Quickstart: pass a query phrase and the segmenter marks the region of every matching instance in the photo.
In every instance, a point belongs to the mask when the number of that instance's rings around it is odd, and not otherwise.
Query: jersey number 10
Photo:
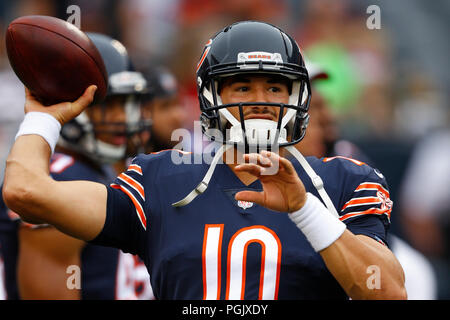
[[[281,256],[281,243],[275,232],[264,226],[257,225],[240,229],[232,236],[228,244],[227,259],[226,294],[225,299],[230,300],[235,300],[244,299],[245,289],[247,251],[248,245],[255,242],[260,244],[261,248],[261,262],[259,292],[258,299],[272,300],[277,299],[278,291]],[[220,299],[221,283],[221,257],[222,243],[224,224],[206,224],[205,228],[202,257],[203,287],[203,299],[207,300]]]

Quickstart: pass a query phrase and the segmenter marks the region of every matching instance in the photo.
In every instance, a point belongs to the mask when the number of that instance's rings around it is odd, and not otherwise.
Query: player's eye
[[[274,93],[276,93],[283,92],[283,88],[280,86],[273,86],[269,87],[268,91]]]
[[[235,87],[235,91],[240,92],[247,92],[249,91],[249,87],[245,85],[240,85]]]
[[[280,88],[273,86],[275,87],[270,87],[269,90],[271,92],[278,92],[282,90]]]

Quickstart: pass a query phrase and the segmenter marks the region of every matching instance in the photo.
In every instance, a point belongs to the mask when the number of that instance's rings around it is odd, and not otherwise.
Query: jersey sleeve
[[[136,254],[143,254],[147,227],[147,217],[144,209],[145,205],[145,194],[143,180],[143,172],[138,159],[139,158],[135,158],[126,171],[120,174],[107,188],[107,208],[105,224],[101,232],[91,243],[100,245],[116,247],[125,252]]]
[[[347,162],[349,178],[343,187],[344,190],[338,210],[340,216],[340,220],[344,222],[352,233],[365,235],[370,237],[383,244],[387,245],[387,234],[390,224],[390,217],[393,205],[391,200],[387,183],[385,178],[380,171],[362,163],[353,163]]]

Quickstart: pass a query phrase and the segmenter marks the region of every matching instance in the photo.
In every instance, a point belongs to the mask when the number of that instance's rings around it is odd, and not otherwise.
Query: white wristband
[[[339,238],[346,229],[346,225],[332,214],[322,203],[317,197],[310,193],[307,193],[307,199],[303,207],[298,211],[290,213],[289,217],[304,234],[316,252],[318,252],[326,248]]]
[[[39,112],[30,112],[25,115],[24,119],[21,124],[15,138],[16,140],[19,136],[32,134],[39,135],[45,139],[49,145],[53,154],[56,144],[58,140],[61,128],[61,124],[56,118],[51,115],[47,113]]]

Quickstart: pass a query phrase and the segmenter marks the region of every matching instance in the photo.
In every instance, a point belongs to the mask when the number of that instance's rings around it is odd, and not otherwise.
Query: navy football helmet
[[[212,140],[222,144],[221,148],[217,151],[208,171],[198,186],[184,198],[172,204],[174,206],[183,206],[188,204],[197,196],[205,191],[213,173],[216,165],[224,152],[234,146],[246,153],[267,149],[276,150],[280,147],[284,147],[296,157],[304,166],[309,166],[293,145],[301,141],[305,134],[309,119],[308,110],[311,97],[311,91],[308,73],[299,47],[295,40],[279,28],[267,23],[255,21],[242,21],[233,24],[223,29],[207,42],[197,65],[197,87],[201,113],[200,119],[203,133]],[[259,75],[274,75],[287,80],[289,84],[289,100],[287,104],[266,102],[252,102],[223,104],[218,89],[225,78],[242,74]],[[261,119],[252,119],[244,120],[243,106],[268,106],[280,108],[277,121]],[[318,189],[322,188],[320,178],[308,168],[307,172],[311,174]],[[240,121],[235,118],[227,108],[239,107]]]
[[[311,97],[311,91],[308,73],[298,45],[291,37],[279,28],[267,23],[254,21],[244,21],[235,23],[223,29],[207,42],[197,66],[197,86],[201,112],[200,118],[204,134],[212,140],[222,143],[202,181],[184,198],[172,204],[176,207],[187,205],[206,190],[217,163],[224,152],[233,146],[245,146],[245,152],[257,152],[262,149],[276,149],[282,146],[297,159],[305,170],[330,212],[337,216],[336,210],[324,188],[322,179],[317,175],[303,156],[293,145],[301,141],[305,134],[309,119],[308,110]],[[245,103],[223,104],[218,89],[224,78],[241,74],[252,74],[275,75],[283,77],[290,82],[290,95],[288,104],[260,102]],[[272,106],[280,108],[279,117],[276,121],[261,119],[255,119],[243,120],[243,110],[244,106]],[[241,121],[237,120],[226,108],[239,107]],[[230,127],[230,135],[225,131]]]
[[[307,71],[298,45],[290,36],[277,27],[267,23],[252,21],[244,21],[235,23],[223,29],[207,42],[197,66],[197,86],[201,112],[200,120],[204,134],[211,139],[225,144],[242,145],[258,148],[269,148],[276,144],[280,147],[296,144],[304,137],[309,117],[307,113],[311,96],[310,84]],[[273,74],[287,78],[291,85],[290,96],[288,104],[260,102],[229,104],[222,104],[218,88],[225,77],[243,74]],[[226,108],[231,107],[239,107],[242,120],[243,116],[242,107],[251,105],[280,107],[279,121],[259,120],[252,120],[238,121]],[[217,129],[221,132],[222,140],[215,135]],[[230,134],[227,138],[225,130],[231,126]]]
[[[59,143],[62,147],[66,147],[83,154],[95,161],[103,163],[110,163],[123,159],[127,156],[126,152],[127,146],[127,142],[117,145],[107,143],[96,138],[99,133],[104,133],[114,135],[120,135],[129,137],[146,128],[145,121],[141,118],[140,101],[140,97],[145,93],[147,85],[145,79],[141,73],[134,71],[132,64],[125,47],[120,42],[105,35],[94,33],[87,33],[92,42],[96,45],[104,61],[108,75],[108,88],[105,100],[99,103],[103,114],[107,112],[109,100],[119,96],[123,98],[126,118],[125,122],[107,122],[103,120],[99,122],[95,122],[88,116],[88,112],[85,111],[68,123],[63,126]]]

